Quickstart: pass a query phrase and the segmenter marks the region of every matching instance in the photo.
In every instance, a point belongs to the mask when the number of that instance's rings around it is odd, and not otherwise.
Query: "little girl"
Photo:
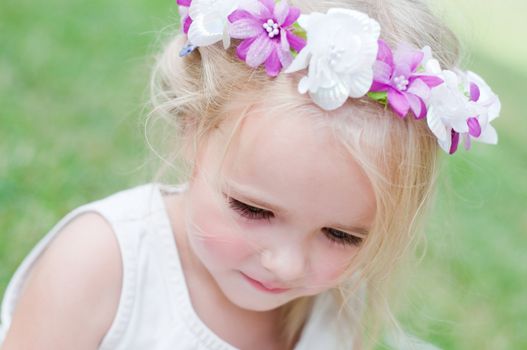
[[[441,149],[452,155],[461,141],[468,150],[473,140],[496,144],[497,135],[490,123],[500,111],[499,99],[478,75],[457,69],[458,49],[454,36],[417,0],[364,1],[178,0],[183,30],[174,36],[159,57],[153,74],[153,113],[166,121],[179,142],[176,152],[188,173],[180,185],[146,184],[77,208],[60,221],[27,256],[9,283],[2,305],[0,339],[2,350],[112,349],[361,349],[373,347],[391,315],[387,301],[388,281],[417,238],[417,225],[432,195]],[[419,347],[415,341],[399,348]]]

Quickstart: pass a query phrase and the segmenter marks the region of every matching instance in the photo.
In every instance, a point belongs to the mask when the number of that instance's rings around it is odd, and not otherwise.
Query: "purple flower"
[[[480,123],[478,119],[478,115],[467,119],[468,132],[463,134],[465,142],[465,149],[469,150],[471,147],[471,138],[477,138],[481,136],[482,130]],[[480,95],[480,89],[475,83],[471,82],[469,85],[469,97],[470,101],[475,102],[479,101]],[[451,148],[449,153],[452,154],[457,150],[457,147],[460,140],[460,134],[454,130],[451,131],[452,139]]]
[[[254,69],[264,63],[267,74],[271,76],[277,76],[283,68],[289,66],[293,59],[291,48],[299,52],[306,44],[304,40],[293,33],[293,25],[300,15],[300,9],[288,5],[286,1],[276,3],[272,0],[257,0],[255,9],[236,9],[228,18],[231,23],[229,33],[232,38],[243,39],[237,48],[237,56]]]
[[[424,52],[420,50],[416,50],[405,48],[398,49],[394,55],[388,45],[382,40],[378,40],[379,49],[376,61],[374,65],[374,81],[370,90],[372,92],[387,92],[387,99],[388,103],[398,115],[404,118],[411,109],[417,120],[426,116],[427,112],[427,108],[424,101],[429,97],[431,88],[441,84],[443,80],[435,76],[421,74],[417,72],[424,58]]]
[[[449,154],[454,154],[457,150],[460,140],[460,138],[462,135],[465,141],[464,145],[466,150],[468,150],[471,148],[471,138],[479,138],[482,132],[481,126],[477,117],[471,117],[467,119],[468,133],[460,133],[452,129],[451,132],[451,144]]]
[[[458,147],[461,137],[464,139],[464,146],[467,151],[471,148],[472,139],[482,142],[489,143],[497,143],[497,137],[495,129],[488,123],[497,117],[501,108],[499,100],[491,91],[486,84],[480,77],[470,71],[467,75],[469,80],[469,84],[467,93],[470,101],[476,105],[480,104],[476,109],[480,114],[468,118],[466,122],[468,130],[464,132],[459,132],[451,129],[451,145],[449,153],[451,154],[455,153]],[[482,85],[483,90],[483,94],[476,82]],[[482,109],[482,106],[488,108],[488,110]]]
[[[179,12],[181,20],[181,25],[184,33],[187,34],[191,24],[192,24],[192,20],[188,13],[192,0],[176,0],[176,2],[179,6]]]

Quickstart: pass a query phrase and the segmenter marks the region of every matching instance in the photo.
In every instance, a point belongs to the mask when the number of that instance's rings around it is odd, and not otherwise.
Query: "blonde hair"
[[[219,127],[231,110],[243,110],[245,106],[257,105],[266,100],[273,100],[273,108],[297,111],[304,114],[316,114],[322,122],[327,123],[355,160],[359,163],[370,180],[376,197],[377,213],[371,232],[353,261],[353,273],[361,275],[354,282],[333,290],[345,309],[349,304],[350,298],[354,300],[353,312],[348,313],[351,331],[364,333],[364,317],[358,314],[357,303],[364,302],[356,296],[363,285],[367,297],[365,310],[370,326],[369,338],[374,339],[380,326],[389,320],[396,325],[386,298],[385,291],[396,266],[414,248],[419,236],[418,222],[432,196],[438,167],[438,151],[437,142],[423,121],[417,121],[412,117],[401,119],[380,105],[365,98],[350,100],[336,111],[326,112],[315,107],[308,97],[297,93],[298,74],[282,74],[275,78],[269,78],[262,69],[253,70],[237,58],[233,47],[225,51],[220,44],[201,48],[187,57],[181,58],[177,55],[187,39],[183,34],[175,34],[158,57],[152,76],[152,115],[167,122],[180,150],[193,155],[214,129]],[[315,11],[323,12],[332,7],[352,8],[366,13],[381,24],[381,38],[395,48],[399,42],[419,48],[428,45],[443,67],[449,68],[457,66],[459,55],[458,43],[455,37],[432,13],[423,1],[415,0],[288,0],[289,4],[300,8],[303,14]],[[312,298],[304,297],[291,302],[283,308],[284,337],[291,348],[298,337],[312,303]],[[167,170],[178,157],[177,153],[172,152],[158,178]]]

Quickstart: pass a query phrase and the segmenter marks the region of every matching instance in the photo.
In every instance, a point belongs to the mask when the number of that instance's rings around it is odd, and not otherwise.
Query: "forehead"
[[[254,193],[259,193],[280,206],[297,213],[308,213],[311,217],[324,219],[329,216],[349,223],[350,217],[368,226],[373,217],[375,206],[374,195],[368,179],[360,167],[341,143],[334,135],[329,127],[318,118],[292,112],[282,113],[268,113],[253,111],[242,121],[237,135],[229,148],[222,171],[225,181],[252,189]]]

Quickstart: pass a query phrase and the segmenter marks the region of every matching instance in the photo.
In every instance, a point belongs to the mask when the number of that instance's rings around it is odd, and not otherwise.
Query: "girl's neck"
[[[260,345],[262,349],[286,349],[276,340],[280,338],[280,309],[263,312],[259,312],[243,309],[235,305],[226,298],[209,272],[194,254],[189,246],[186,234],[184,221],[185,195],[168,195],[164,197],[165,204],[175,238],[177,248],[193,308],[201,320],[215,333],[230,344],[239,348],[246,348],[257,349]]]

